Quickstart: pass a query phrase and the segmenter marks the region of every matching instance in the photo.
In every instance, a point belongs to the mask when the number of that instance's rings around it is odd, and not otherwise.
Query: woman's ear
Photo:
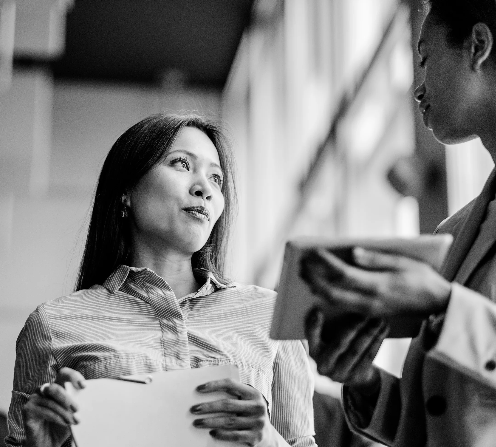
[[[131,206],[131,202],[130,195],[127,191],[126,193],[122,194],[121,198],[121,202],[124,206],[128,208]]]
[[[480,22],[473,26],[470,39],[472,66],[474,70],[480,70],[482,65],[490,56],[493,45],[493,35],[487,24]]]

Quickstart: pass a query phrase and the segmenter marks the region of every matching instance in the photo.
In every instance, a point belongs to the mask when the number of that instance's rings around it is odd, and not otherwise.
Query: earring
[[[121,199],[122,206],[121,211],[121,218],[125,219],[126,218],[128,217],[128,211],[127,207],[126,202],[127,197],[126,194],[122,194]]]

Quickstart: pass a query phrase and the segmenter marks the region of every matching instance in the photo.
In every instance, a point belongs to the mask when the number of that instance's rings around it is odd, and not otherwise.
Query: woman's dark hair
[[[481,22],[486,24],[496,38],[496,0],[424,0],[424,4],[431,15],[440,23],[446,27],[448,31],[447,38],[450,45],[457,47],[461,47],[467,37],[469,37],[475,24]]]
[[[185,127],[194,127],[205,133],[216,147],[224,177],[222,189],[225,200],[224,210],[216,223],[206,244],[192,256],[192,269],[205,269],[214,273],[221,282],[228,282],[224,277],[224,266],[229,232],[236,204],[233,160],[228,142],[218,125],[198,115],[173,115],[157,114],[146,118],[131,127],[118,138],[107,155],[98,180],[85,248],[79,270],[75,290],[86,289],[95,284],[102,284],[105,280],[118,266],[129,262],[131,246],[130,230],[128,219],[122,217],[123,204],[122,200],[123,194],[132,189],[146,173],[163,160],[181,129]]]

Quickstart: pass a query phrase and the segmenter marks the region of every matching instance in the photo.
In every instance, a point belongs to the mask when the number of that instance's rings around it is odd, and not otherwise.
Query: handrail
[[[409,16],[410,11],[402,2],[394,12],[374,53],[371,58],[369,63],[358,78],[358,80],[345,91],[334,114],[327,134],[323,141],[317,148],[306,172],[302,177],[299,183],[299,188],[301,193],[295,202],[293,209],[288,213],[288,217],[283,225],[282,231],[279,233],[285,236],[289,234],[292,226],[304,205],[307,194],[311,188],[311,183],[324,158],[327,154],[328,148],[336,142],[339,125],[347,115],[362,91],[370,75],[374,70],[378,64],[383,53],[391,42],[395,34],[395,30],[400,21],[405,19],[405,15]],[[260,278],[266,270],[275,250],[271,250],[260,264],[255,273],[255,279]],[[278,248],[281,241],[278,241],[275,243]]]
[[[400,4],[394,13],[388,24],[380,41],[368,65],[363,71],[357,82],[344,92],[330,125],[329,130],[326,136],[315,152],[314,157],[307,170],[300,182],[300,189],[303,196],[312,178],[328,148],[331,145],[336,141],[339,124],[347,115],[349,111],[359,96],[369,77],[379,62],[382,54],[390,43],[393,36],[396,25],[402,20],[404,20],[404,15],[408,13],[408,9]]]

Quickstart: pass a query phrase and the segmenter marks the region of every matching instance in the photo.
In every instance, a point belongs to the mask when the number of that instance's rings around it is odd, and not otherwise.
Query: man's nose
[[[421,102],[425,94],[425,83],[421,83],[415,90],[414,93],[414,97],[417,102]]]

